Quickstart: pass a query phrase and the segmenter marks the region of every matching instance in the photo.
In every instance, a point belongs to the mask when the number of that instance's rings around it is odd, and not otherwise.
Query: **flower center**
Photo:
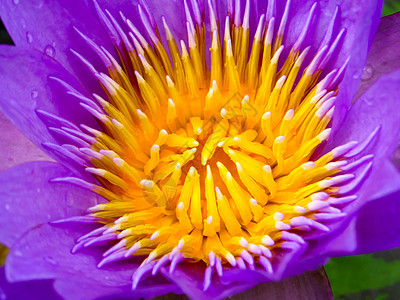
[[[134,275],[134,288],[143,274],[149,270],[154,274],[169,262],[171,273],[179,262],[186,260],[193,262],[203,261],[207,267],[205,274],[205,289],[210,285],[213,269],[221,276],[224,267],[255,268],[260,266],[270,273],[274,272],[274,259],[289,251],[296,251],[305,244],[303,233],[312,231],[318,234],[331,230],[324,222],[332,222],[344,217],[339,207],[358,198],[351,194],[356,185],[355,175],[349,172],[372,159],[368,156],[351,163],[348,159],[357,155],[363,147],[354,142],[341,146],[322,156],[316,154],[315,149],[329,138],[331,129],[327,128],[333,115],[336,96],[347,64],[339,69],[329,69],[333,53],[340,50],[345,30],[334,33],[335,14],[319,49],[313,53],[310,47],[301,49],[317,4],[313,5],[303,30],[294,46],[286,54],[282,44],[289,8],[288,2],[279,26],[275,29],[275,16],[271,7],[260,19],[251,47],[249,41],[250,1],[246,2],[245,13],[241,20],[240,5],[226,17],[224,36],[220,36],[215,10],[209,1],[211,31],[210,68],[206,64],[205,27],[197,2],[192,0],[194,21],[190,9],[186,7],[189,48],[181,40],[181,53],[166,23],[163,19],[170,57],[160,41],[158,30],[149,12],[139,7],[140,16],[152,42],[152,47],[129,19],[123,18],[129,32],[129,39],[113,16],[98,11],[108,30],[118,35],[120,42],[117,47],[119,62],[106,50],[97,46],[84,35],[80,34],[102,58],[108,70],[108,75],[96,72],[87,60],[76,54],[91,69],[103,88],[106,96],[93,95],[94,99],[81,98],[83,106],[99,121],[102,131],[82,126],[91,136],[81,133],[91,143],[90,148],[82,148],[81,152],[89,156],[91,165],[85,169],[98,180],[99,186],[75,180],[63,179],[88,187],[109,201],[89,209],[89,215],[103,226],[81,238],[74,250],[105,241],[115,242],[98,266],[133,256],[148,256]]]

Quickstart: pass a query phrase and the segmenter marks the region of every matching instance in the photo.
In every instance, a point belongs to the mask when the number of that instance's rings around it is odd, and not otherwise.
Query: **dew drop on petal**
[[[74,204],[74,198],[72,196],[68,195],[66,195],[65,198],[67,206],[72,207]]]
[[[374,74],[374,70],[372,66],[373,65],[368,64],[364,67],[363,72],[362,76],[361,74],[361,79],[364,81],[368,80],[372,78]]]
[[[38,96],[38,91],[36,90],[32,90],[31,94],[31,98],[34,99],[36,99]]]
[[[54,57],[55,55],[55,50],[53,46],[51,45],[47,45],[44,50],[47,55],[51,57]]]
[[[55,259],[51,256],[43,258],[46,260],[44,261],[46,261],[52,265],[57,265],[57,263]]]
[[[13,2],[15,5],[19,4],[19,0],[13,0]]]
[[[33,37],[31,33],[30,32],[26,32],[26,39],[29,45],[30,44],[33,42]]]
[[[6,203],[5,208],[8,212],[10,210],[10,206],[11,205],[7,204]]]

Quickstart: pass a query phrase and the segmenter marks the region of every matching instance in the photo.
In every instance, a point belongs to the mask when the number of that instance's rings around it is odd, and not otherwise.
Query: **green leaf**
[[[400,2],[397,0],[385,0],[382,13],[382,17],[390,15],[400,11]]]
[[[325,266],[325,270],[329,278],[333,293],[335,297],[347,294],[350,294],[367,290],[377,290],[382,289],[395,283],[400,281],[400,261],[398,260],[388,262],[381,258],[375,258],[370,254],[362,255],[336,258],[332,258],[329,263]],[[376,299],[385,299],[383,294]]]

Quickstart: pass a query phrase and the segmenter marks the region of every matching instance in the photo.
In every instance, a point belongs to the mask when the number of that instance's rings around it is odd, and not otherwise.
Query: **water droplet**
[[[357,79],[356,80],[360,78],[360,72],[356,72],[354,73],[353,74],[353,79]]]
[[[5,204],[5,208],[8,212],[10,209],[10,205],[9,204]]]
[[[38,91],[37,90],[33,90],[31,93],[32,100],[33,99],[34,99],[38,97]]]
[[[74,205],[74,197],[70,196],[72,195],[67,194],[65,197],[66,202],[67,206],[71,206],[70,207]]]
[[[362,76],[361,74],[361,79],[364,81],[368,80],[372,78],[374,74],[374,70],[372,66],[373,65],[368,64],[364,67],[363,72]]]
[[[33,37],[31,33],[30,32],[26,32],[26,39],[29,44],[31,44],[33,41]]]
[[[43,258],[52,265],[57,265],[57,261],[51,256]]]
[[[45,52],[48,56],[53,57],[55,56],[55,50],[53,46],[51,45],[47,45],[45,48]]]
[[[38,188],[36,190],[38,193],[42,191],[40,190],[42,189]]]
[[[19,4],[19,0],[13,0],[13,2],[15,5]]]
[[[17,250],[14,252],[16,256],[22,256],[23,255],[21,251]]]

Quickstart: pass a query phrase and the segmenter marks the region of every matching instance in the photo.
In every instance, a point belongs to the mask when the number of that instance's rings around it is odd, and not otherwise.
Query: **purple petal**
[[[105,47],[110,51],[112,47],[109,39],[95,17],[87,6],[84,1],[69,1],[65,0],[57,1],[44,0],[37,3],[34,1],[1,1],[0,6],[1,17],[15,44],[22,47],[30,47],[43,52],[59,61],[71,74],[74,74],[87,89],[92,92],[100,90],[99,86],[87,70],[69,50],[74,49],[87,58],[90,57],[92,62],[99,71],[104,68],[101,62],[93,56],[93,51],[82,40],[72,27],[74,26],[87,35],[97,43]]]
[[[60,300],[61,298],[54,290],[52,282],[49,280],[35,280],[27,282],[13,283],[8,282],[5,276],[4,267],[0,267],[0,299],[7,299],[11,300],[16,299],[24,299],[39,300],[43,299],[54,300]]]
[[[322,40],[337,7],[339,4],[338,21],[334,28],[334,38],[341,28],[346,28],[346,33],[343,45],[335,60],[327,65],[333,68],[340,68],[350,56],[350,61],[347,69],[337,97],[333,127],[335,131],[343,120],[357,90],[370,45],[376,30],[380,17],[382,1],[370,0],[360,1],[322,1],[318,2],[315,21],[304,43],[318,46]],[[309,12],[315,1],[310,0],[308,1],[293,1],[290,12],[290,24],[286,39],[285,46],[291,46],[297,39],[306,21]],[[284,9],[278,5],[277,10],[278,12]]]
[[[121,288],[99,286],[95,284],[84,283],[77,281],[56,280],[54,284],[56,291],[66,299],[100,299],[104,300],[125,299],[140,299],[144,298],[149,299],[169,293],[174,293],[179,294],[180,290],[175,285],[169,284],[161,284],[145,287],[140,287],[133,291],[127,289],[121,292]]]
[[[400,34],[398,29],[400,26],[400,12],[392,15],[382,18],[380,22],[379,27],[371,47],[366,65],[363,74],[361,78],[362,80],[356,95],[356,99],[368,89],[381,75],[388,74],[400,68],[400,55],[398,50],[400,47]]]
[[[130,295],[136,297],[150,297],[172,292],[180,293],[176,286],[159,276],[149,278],[139,286],[137,290],[132,293],[131,286],[131,280],[132,274],[141,262],[130,261],[112,265],[102,268],[97,267],[98,262],[102,259],[103,248],[98,247],[82,250],[75,254],[71,254],[71,250],[80,236],[88,231],[88,225],[72,226],[54,226],[46,224],[34,228],[28,232],[18,241],[12,247],[6,261],[6,271],[7,277],[11,282],[38,279],[56,279],[55,288],[65,299],[76,299],[75,296],[80,295],[85,299],[92,299],[102,297],[108,297],[113,298],[117,296],[124,297]],[[67,293],[69,288],[74,289],[73,293]]]
[[[154,16],[154,19],[160,32],[161,37],[165,42],[165,33],[161,18],[163,16],[165,17],[169,27],[173,33],[177,41],[187,39],[187,33],[186,28],[184,25],[186,21],[185,13],[183,3],[183,1],[170,1],[165,5],[160,5],[159,1],[127,0],[116,1],[108,0],[97,0],[97,2],[103,10],[107,9],[116,20],[122,25],[122,21],[120,16],[120,12],[133,23],[144,36],[148,36],[139,14],[138,5],[140,3],[142,8],[146,13],[146,8],[142,5],[145,1],[153,19]],[[92,2],[90,0],[89,5],[91,6],[93,14],[97,14]]]
[[[103,283],[107,286],[128,286],[131,282],[131,270],[120,268],[116,268],[112,270],[104,270],[98,269],[96,259],[101,257],[101,249],[97,248],[92,248],[85,252],[81,251],[75,254],[71,254],[71,249],[75,245],[75,241],[87,228],[83,226],[68,229],[45,224],[36,227],[29,231],[19,240],[12,247],[6,261],[6,271],[7,277],[11,282],[36,279],[50,279],[52,278],[73,280],[77,278],[82,282],[97,284]]]
[[[18,129],[28,138],[47,153],[51,153],[41,146],[43,142],[49,142],[57,144],[66,141],[61,137],[57,137],[57,139],[50,134],[46,126],[38,116],[37,110],[43,111],[65,119],[76,125],[83,123],[90,126],[97,127],[93,117],[80,106],[78,101],[72,96],[68,95],[66,89],[57,82],[51,78],[55,77],[61,79],[78,91],[82,91],[79,84],[76,81],[66,70],[55,61],[47,56],[35,51],[27,49],[21,49],[10,46],[0,46],[0,78],[2,82],[0,101],[0,108],[6,117],[11,120]],[[54,124],[46,124],[51,127]]]
[[[98,203],[100,198],[91,192],[76,187],[71,185],[55,183],[49,183],[50,179],[57,177],[70,175],[71,173],[59,164],[51,162],[30,162],[12,168],[0,174],[0,185],[2,185],[0,219],[0,238],[1,242],[9,246],[27,230],[37,225],[45,223],[50,221],[77,215],[81,215],[87,208]]]
[[[357,254],[384,250],[400,246],[400,221],[399,217],[400,211],[400,191],[396,192],[382,197],[368,203],[360,209],[356,221],[355,221],[357,233],[357,246],[353,253],[357,253]]]
[[[297,275],[307,270],[318,267],[320,261],[316,264],[308,264],[307,268],[299,270],[295,264],[306,248],[306,245],[300,245],[296,244],[297,248],[286,252],[282,255],[277,253],[273,268],[274,272],[272,274],[260,269],[253,271],[249,269],[243,270],[236,268],[224,270],[220,280],[215,280],[211,279],[212,283],[206,291],[204,291],[204,266],[201,264],[194,265],[189,263],[181,263],[171,275],[166,268],[162,269],[162,274],[181,288],[184,293],[193,299],[211,298],[212,299],[221,299],[243,291],[263,282],[274,281],[280,280],[288,275],[285,271],[288,267],[291,271],[290,276]]]
[[[381,222],[376,232],[378,236],[385,228],[395,234],[399,232],[400,224],[396,218],[387,218],[387,212],[393,208],[395,212],[398,199],[397,194],[400,189],[400,173],[389,160],[397,146],[400,135],[400,117],[397,111],[398,101],[396,94],[400,87],[400,70],[383,76],[363,95],[356,101],[342,126],[335,137],[332,147],[354,140],[363,141],[379,124],[381,128],[378,139],[367,148],[365,152],[374,154],[374,162],[372,170],[369,176],[358,193],[358,199],[347,206],[344,210],[350,216],[362,208],[362,218],[340,224],[331,235],[321,238],[314,242],[307,253],[308,258],[317,255],[333,256],[363,252],[369,247],[378,251],[381,247],[374,242],[382,236],[373,237],[375,231],[371,231],[371,236],[365,237],[366,233],[359,233],[361,228],[370,228],[371,224],[366,215],[374,215],[375,223]],[[392,242],[389,237],[387,244],[383,243],[381,249],[387,249]],[[379,198],[383,199],[381,209],[375,209],[379,202]],[[363,244],[358,245],[357,240],[359,234]],[[371,244],[366,243],[370,240]]]
[[[352,107],[348,116],[336,135],[330,149],[350,141],[364,141],[370,133],[380,126],[380,130],[378,140],[371,143],[364,152],[363,155],[370,153],[374,155],[374,163],[373,170],[368,180],[364,183],[363,192],[360,196],[361,201],[354,201],[355,205],[359,205],[363,202],[373,199],[400,189],[400,185],[399,174],[389,162],[398,143],[400,136],[400,116],[396,108],[398,105],[398,98],[397,94],[400,87],[400,70],[387,75],[385,75],[378,79],[370,89],[359,98]]]
[[[249,271],[238,271],[237,278],[246,279],[247,283],[234,283],[227,285],[219,285],[215,279],[208,290],[204,292],[201,284],[194,284],[199,278],[196,277],[196,272],[193,272],[189,275],[179,267],[172,275],[165,271],[163,273],[178,284],[186,294],[192,299],[223,299],[227,297],[234,299],[244,299],[259,298],[268,294],[268,299],[292,299],[294,294],[299,299],[333,299],[331,290],[328,279],[322,268],[296,276],[277,282],[270,282],[259,284],[266,280],[253,275],[257,272]]]
[[[18,164],[29,161],[47,160],[48,161],[52,159],[44,153],[24,136],[19,132],[15,126],[0,113],[0,120],[1,146],[2,151],[0,153],[0,171],[6,170],[6,169]]]
[[[223,285],[217,282],[220,280],[212,280],[212,285],[206,290],[208,291],[203,291],[203,282],[204,274],[200,270],[195,270],[196,266],[191,264],[188,266],[178,266],[175,271],[171,275],[167,269],[161,269],[162,274],[171,281],[176,283],[186,295],[192,299],[222,299],[233,295],[241,292],[252,287],[257,284],[261,282],[260,280],[252,282],[240,283],[236,282],[232,284],[228,285]],[[255,273],[253,272],[247,272],[250,273]]]

